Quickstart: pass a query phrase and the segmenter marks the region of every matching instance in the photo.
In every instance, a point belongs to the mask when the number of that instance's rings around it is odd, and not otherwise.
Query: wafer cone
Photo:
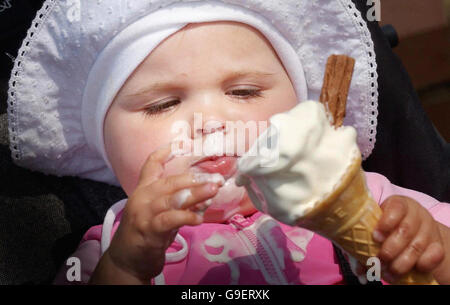
[[[337,244],[356,259],[364,266],[369,258],[377,255],[381,245],[373,240],[372,234],[382,214],[382,211],[378,204],[372,198],[367,187],[364,174],[361,168],[361,158],[359,154],[348,169],[341,182],[333,192],[333,193],[300,218],[297,224],[302,227],[306,228],[323,236]],[[424,285],[437,283],[430,274],[420,273],[416,271],[412,271],[391,284],[398,284],[402,285],[409,284]]]

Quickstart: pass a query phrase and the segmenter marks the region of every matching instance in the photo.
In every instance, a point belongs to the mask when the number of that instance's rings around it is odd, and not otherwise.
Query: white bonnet
[[[77,176],[120,186],[107,160],[103,143],[103,120],[110,102],[127,78],[145,57],[164,39],[177,31],[188,23],[227,20],[239,21],[251,25],[265,35],[277,52],[289,75],[300,100],[319,98],[326,61],[330,54],[344,54],[356,58],[356,64],[347,104],[347,113],[344,124],[354,126],[358,132],[358,144],[365,159],[369,156],[375,144],[378,93],[375,55],[372,41],[366,25],[351,0],[288,0],[278,1],[256,0],[190,1],[162,0],[121,0],[113,1],[47,0],[38,12],[18,53],[10,79],[8,95],[8,120],[12,158],[17,165],[57,176]],[[133,52],[133,60],[126,59],[129,52]]]

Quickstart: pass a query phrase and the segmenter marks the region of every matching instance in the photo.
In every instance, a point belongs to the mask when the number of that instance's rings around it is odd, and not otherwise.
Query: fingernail
[[[218,183],[222,186],[225,182],[225,180],[221,174],[215,173],[211,174],[207,173],[194,173],[193,176],[193,182],[196,183],[204,183],[209,182],[214,183]]]
[[[386,238],[383,233],[377,230],[374,230],[372,236],[373,234],[373,239],[377,242],[381,243],[385,241]]]
[[[175,155],[183,156],[184,155],[189,155],[191,151],[191,147],[186,141],[178,140],[179,141],[174,141],[170,143],[171,145],[171,152]],[[181,144],[181,149],[180,146],[180,142]]]
[[[170,161],[170,160],[176,155],[172,154],[172,149],[170,149],[169,154],[165,157],[163,162],[166,163]],[[162,151],[163,151],[169,148],[170,147],[170,143],[163,145],[157,150]]]
[[[172,160],[175,156],[176,155],[172,153],[172,150],[165,159],[164,162],[165,163],[166,163]]]

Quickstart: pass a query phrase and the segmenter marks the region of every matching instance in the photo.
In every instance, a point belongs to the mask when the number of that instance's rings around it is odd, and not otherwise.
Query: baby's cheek
[[[149,156],[153,150],[140,147],[141,146],[136,145],[134,149],[128,149],[123,153],[121,155],[119,160],[116,164],[115,170],[119,178],[120,183],[125,192],[129,195],[133,193],[139,182],[140,175],[144,165]]]

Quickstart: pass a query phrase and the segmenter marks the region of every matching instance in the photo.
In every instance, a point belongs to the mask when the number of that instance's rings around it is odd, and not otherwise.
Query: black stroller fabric
[[[0,284],[42,284],[51,283],[60,264],[75,250],[85,231],[93,225],[101,224],[108,208],[114,203],[127,196],[122,189],[94,181],[71,177],[60,178],[30,171],[16,166],[11,160],[8,139],[6,112],[6,99],[7,83],[12,66],[11,57],[15,57],[18,49],[35,14],[42,4],[43,0],[16,0],[7,8],[0,12],[0,80],[0,173],[3,182],[0,191]],[[425,113],[406,73],[399,60],[392,51],[378,24],[374,22],[367,23],[374,42],[377,57],[379,80],[379,112],[376,144],[374,152],[363,164],[364,170],[377,172],[386,176],[394,184],[426,193],[441,201],[450,202],[450,145],[439,137]],[[348,284],[359,284],[342,255],[337,249],[336,256]],[[365,17],[368,8],[365,0],[353,0]]]

